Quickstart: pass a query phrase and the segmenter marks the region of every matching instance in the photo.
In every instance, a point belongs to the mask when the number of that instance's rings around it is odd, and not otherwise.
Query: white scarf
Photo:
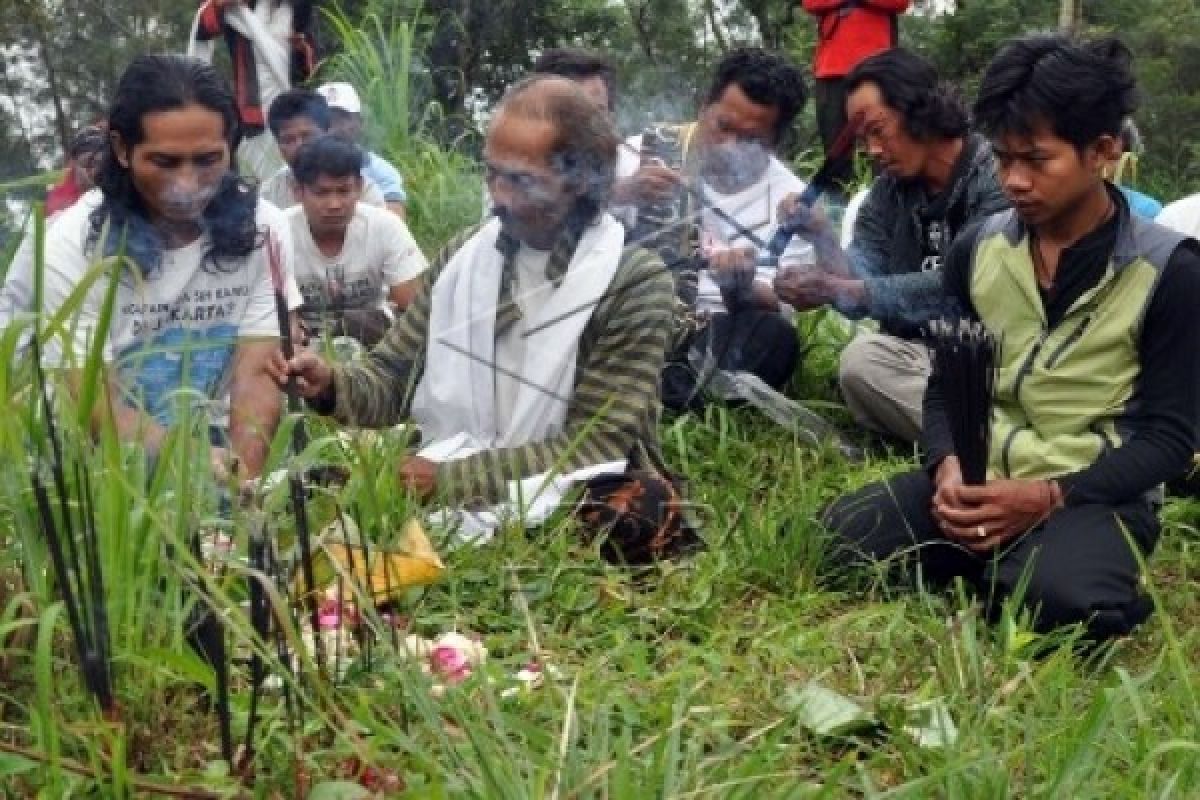
[[[606,213],[584,232],[558,289],[551,284],[536,296],[537,311],[526,320],[525,356],[511,420],[495,419],[495,321],[504,257],[495,247],[500,228],[500,220],[491,220],[452,257],[433,287],[424,372],[415,390],[411,413],[429,443],[436,443],[466,432],[480,449],[515,447],[561,433],[574,383],[579,339],[595,308],[611,284],[621,258],[625,229]]]
[[[253,44],[256,66],[258,70],[260,101],[264,110],[268,108],[273,100],[290,85],[290,54],[288,41],[292,24],[292,10],[290,4],[284,3],[276,7],[273,3],[263,0],[252,9],[243,4],[228,6],[224,9],[223,21]],[[197,38],[201,16],[204,10],[203,5],[194,18],[189,38],[187,55],[211,62],[215,51],[215,39],[202,41]]]
[[[460,459],[482,450],[516,447],[548,438],[562,432],[575,379],[578,342],[596,307],[612,283],[622,256],[625,232],[623,226],[606,213],[581,238],[558,289],[551,284],[537,294],[536,312],[526,320],[525,354],[511,420],[495,418],[495,319],[505,256],[495,247],[501,224],[496,218],[489,222],[454,255],[433,286],[424,372],[414,392],[410,415],[420,427],[426,444],[418,455],[438,462]],[[623,461],[593,466],[567,476],[536,475],[510,483],[510,502],[481,513],[452,512],[438,516],[440,524],[458,524],[465,539],[486,538],[503,519],[518,516],[531,525],[549,515],[573,482],[598,474],[624,471],[627,465]]]

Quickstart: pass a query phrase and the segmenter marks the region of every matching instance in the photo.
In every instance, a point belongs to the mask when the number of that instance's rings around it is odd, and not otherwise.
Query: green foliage
[[[442,583],[404,598],[405,632],[429,635],[452,629],[478,633],[490,650],[488,665],[438,699],[427,677],[396,653],[384,620],[368,615],[380,638],[374,664],[356,663],[335,687],[314,680],[311,661],[286,685],[301,711],[293,728],[280,690],[264,695],[252,788],[219,761],[215,723],[198,687],[213,685],[213,671],[185,645],[182,629],[198,590],[222,611],[235,664],[233,702],[235,737],[244,731],[250,710],[246,658],[258,652],[278,675],[286,674],[271,643],[259,642],[245,614],[246,542],[265,518],[282,543],[291,539],[285,498],[273,493],[262,508],[216,515],[217,488],[205,467],[205,419],[187,418],[164,448],[153,471],[138,448],[120,445],[107,425],[94,437],[65,386],[55,393],[73,452],[85,460],[99,499],[100,532],[117,671],[120,720],[103,720],[82,687],[28,487],[29,444],[45,435],[30,413],[31,375],[12,327],[0,342],[0,488],[0,793],[18,797],[118,797],[154,795],[153,786],[199,787],[215,796],[351,796],[361,765],[398,772],[410,797],[792,797],[1191,797],[1200,793],[1198,718],[1200,631],[1185,622],[1200,613],[1196,500],[1169,501],[1162,541],[1147,570],[1159,613],[1133,636],[1089,657],[1076,651],[1074,633],[1040,637],[1013,606],[992,626],[965,591],[918,593],[864,575],[850,591],[828,559],[818,514],[838,494],[913,465],[911,454],[874,454],[860,465],[803,445],[749,410],[709,409],[703,416],[667,419],[660,429],[669,462],[688,479],[687,497],[704,525],[707,550],[688,561],[634,573],[606,565],[567,518],[531,534],[509,530],[484,547],[443,551],[449,569]],[[434,92],[417,56],[432,29],[381,7],[361,25],[330,16],[347,43],[325,74],[355,80],[367,101],[379,148],[403,169],[412,195],[409,220],[427,251],[478,217],[480,179],[468,141],[445,142],[436,134],[441,119],[425,105]],[[328,459],[352,466],[350,482],[313,500],[318,527],[339,507],[353,512],[373,544],[388,543],[415,508],[392,478],[405,450],[403,433],[342,443],[320,421],[308,420],[321,434],[297,462]],[[798,319],[806,362],[790,391],[844,421],[835,390],[837,353],[851,332],[838,315],[825,311]],[[865,733],[814,728],[800,689],[818,683],[866,710],[880,724]],[[904,730],[908,710],[922,704],[946,709],[959,734],[939,747],[923,747]],[[187,546],[192,531],[217,528],[233,536],[234,552],[202,581]],[[508,693],[514,673],[534,657],[562,671],[542,688]],[[269,470],[285,463],[290,426],[283,425],[272,447]],[[1133,3],[1116,4],[1107,25],[1134,26]],[[1000,3],[997,26],[1020,20]],[[944,35],[906,19],[911,34]],[[95,373],[79,396],[100,396]],[[1163,81],[1193,73],[1163,65]],[[802,172],[814,164],[810,151],[796,160]],[[273,609],[282,613],[285,601],[272,590]]]
[[[475,161],[454,145],[465,142],[444,144],[442,134],[444,119],[440,106],[433,102],[430,75],[413,55],[425,50],[430,32],[422,16],[406,17],[395,10],[386,16],[372,10],[355,24],[336,6],[325,14],[328,26],[340,36],[342,48],[323,68],[324,77],[349,81],[359,89],[368,112],[366,118],[368,140],[396,165],[404,177],[408,188],[408,223],[424,252],[431,253],[466,225],[478,220],[482,210],[482,174]]]
[[[1118,35],[1131,49],[1143,99],[1135,118],[1147,147],[1141,160],[1135,185],[1166,202],[1195,192],[1200,184],[1200,152],[1193,136],[1200,118],[1200,10],[1194,0],[1108,0],[1084,3],[1084,35]],[[987,3],[961,2],[956,13],[931,19],[907,17],[901,26],[904,42],[931,58],[948,81],[958,85],[969,99],[974,93],[985,67],[1004,41],[1029,32],[1053,29],[1057,21],[1057,4],[1036,0],[1001,0]]]

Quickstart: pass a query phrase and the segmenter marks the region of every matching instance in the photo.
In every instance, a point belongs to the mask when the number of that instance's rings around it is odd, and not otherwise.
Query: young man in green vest
[[[1148,616],[1152,604],[1139,590],[1138,562],[1130,543],[1148,557],[1159,535],[1160,484],[1184,471],[1195,449],[1200,343],[1194,332],[1194,309],[1200,306],[1200,245],[1132,215],[1120,192],[1101,177],[1118,145],[1122,120],[1133,112],[1137,95],[1127,48],[1114,40],[1082,44],[1057,35],[1035,35],[1013,41],[1002,49],[985,73],[974,112],[977,125],[992,141],[1000,182],[1014,209],[994,215],[958,238],[945,261],[946,290],[969,319],[979,320],[1003,342],[996,387],[987,482],[980,486],[964,486],[951,438],[940,377],[936,369],[925,398],[925,468],[867,488],[834,504],[826,518],[840,549],[868,562],[915,556],[930,580],[962,576],[978,587],[993,614],[1004,598],[1017,593],[1040,631],[1080,622],[1093,641],[1126,633]]]

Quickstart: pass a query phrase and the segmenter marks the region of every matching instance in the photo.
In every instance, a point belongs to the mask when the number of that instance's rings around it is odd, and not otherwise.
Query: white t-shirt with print
[[[387,297],[389,288],[419,276],[428,267],[428,262],[416,243],[403,219],[389,211],[359,202],[347,230],[341,252],[331,258],[322,254],[313,238],[302,206],[296,206],[284,212],[293,240],[295,277],[304,300],[303,315],[307,322],[319,324],[322,315],[341,309],[389,309]]]
[[[767,169],[762,177],[748,188],[733,194],[721,194],[706,184],[702,187],[707,204],[720,209],[768,243],[778,228],[778,204],[787,194],[804,192],[806,185],[776,158],[771,156]],[[752,244],[738,234],[734,226],[717,216],[712,210],[707,209],[702,213],[701,246],[744,247]],[[719,288],[708,270],[701,270],[696,308],[701,311],[722,312],[725,308]],[[815,264],[815,254],[810,243],[798,237],[793,237],[780,260],[781,265]],[[761,266],[756,269],[756,281],[772,284],[778,268]]]
[[[164,251],[160,267],[146,278],[128,264],[121,273],[113,316],[103,347],[103,359],[114,371],[130,405],[138,406],[165,425],[172,421],[172,394],[183,388],[191,388],[212,399],[219,399],[225,387],[237,340],[247,337],[278,337],[280,331],[273,288],[263,243],[242,260],[217,266],[207,257],[211,240],[206,232],[189,245]],[[91,214],[102,198],[95,189],[56,219],[46,241],[44,275],[46,310],[52,314],[61,308],[94,265],[111,266],[114,260],[102,257],[100,245],[91,246]],[[105,268],[70,318],[66,353],[61,343],[47,348],[46,359],[52,365],[82,365],[98,325],[111,270]],[[289,273],[293,247],[285,218],[272,205],[260,200],[255,214],[260,232],[278,239],[285,268]],[[289,276],[288,306],[298,305],[298,291]]]
[[[721,194],[703,182],[700,188],[707,204],[719,208],[766,242],[770,241],[778,226],[777,214],[779,201],[789,193],[802,193],[807,185],[775,157],[771,155],[766,169],[760,179],[742,191],[731,194]],[[721,219],[712,210],[705,210],[701,216],[701,246],[744,247],[753,245],[745,237],[739,236],[733,225]],[[698,311],[721,312],[726,309],[719,288],[708,271],[700,272],[696,306]],[[781,265],[815,264],[815,256],[811,243],[794,236],[781,258]],[[640,165],[640,160],[635,157],[619,164],[617,179],[631,177]],[[758,267],[755,280],[772,283],[777,271],[775,267]],[[642,138],[639,134],[626,140],[630,150],[641,150]],[[635,211],[627,224],[637,221]]]

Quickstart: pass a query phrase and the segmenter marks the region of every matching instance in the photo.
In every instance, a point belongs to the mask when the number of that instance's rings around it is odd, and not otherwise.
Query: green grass
[[[119,703],[116,719],[102,719],[80,683],[68,630],[37,530],[28,483],[28,443],[45,435],[28,413],[31,391],[28,363],[15,358],[16,330],[0,340],[0,488],[0,797],[119,797],[151,795],[156,787],[191,787],[189,796],[303,797],[312,786],[350,777],[355,762],[395,771],[414,798],[826,798],[1186,798],[1200,796],[1200,631],[1198,502],[1173,499],[1165,510],[1166,529],[1147,573],[1161,610],[1133,636],[1088,659],[1028,631],[1018,613],[990,627],[962,591],[922,594],[863,575],[853,589],[831,579],[839,565],[827,563],[817,514],[836,495],[911,465],[911,453],[893,452],[850,465],[831,453],[807,449],[752,411],[712,408],[703,416],[666,420],[661,431],[669,462],[687,477],[689,496],[709,548],[690,560],[636,574],[606,565],[566,519],[534,536],[511,532],[485,547],[447,552],[445,580],[405,598],[409,630],[428,636],[452,629],[479,634],[491,653],[486,668],[439,699],[382,636],[372,669],[358,664],[336,687],[310,677],[290,685],[303,709],[293,730],[279,692],[266,694],[251,773],[234,778],[220,759],[215,718],[200,701],[213,673],[187,648],[181,631],[196,570],[184,546],[191,530],[225,525],[241,550],[264,516],[273,534],[290,541],[291,522],[282,493],[270,496],[262,512],[239,510],[229,522],[216,518],[195,421],[169,444],[152,479],[139,453],[103,435],[92,446],[62,391],[66,435],[97,487]],[[356,37],[329,74],[352,78],[395,135],[384,150],[403,167],[414,195],[410,219],[419,240],[429,251],[477,214],[479,179],[470,158],[437,145],[426,117],[389,107],[388,86],[411,82],[415,29],[381,16]],[[376,543],[387,543],[415,510],[390,477],[403,453],[403,437],[337,452],[330,438],[316,438],[304,461],[323,451],[353,466],[349,484],[313,503],[320,525],[339,507],[355,510],[359,524]],[[790,390],[845,423],[834,389],[837,354],[847,335],[828,314],[798,319],[806,363]],[[801,690],[815,684],[854,701],[880,724],[859,734],[819,735],[803,724],[814,709],[798,706]],[[229,648],[243,658],[256,649],[279,667],[245,620],[245,568],[231,562],[223,576],[203,586],[230,623]],[[950,714],[958,736],[942,748],[922,748],[903,730],[913,705],[939,702]],[[562,679],[514,697],[502,696],[516,671],[534,656],[559,668]],[[249,713],[248,671],[234,670],[234,734],[239,742]],[[284,463],[288,431],[278,432],[272,464]]]
[[[302,730],[290,734],[278,695],[268,695],[254,790],[259,796],[294,796],[297,767],[314,782],[339,776],[351,757],[398,771],[414,797],[1190,797],[1200,791],[1196,663],[1196,504],[1174,500],[1167,510],[1168,529],[1148,572],[1163,609],[1148,625],[1101,657],[1084,662],[1068,647],[1034,659],[1035,638],[1015,621],[989,628],[976,607],[953,591],[926,596],[866,579],[855,592],[831,588],[815,514],[839,492],[906,465],[897,457],[851,467],[832,456],[800,448],[752,412],[713,409],[704,417],[665,422],[662,432],[672,463],[685,472],[710,548],[690,561],[635,575],[602,563],[568,522],[537,537],[511,534],[486,547],[449,552],[446,580],[409,598],[412,630],[429,635],[452,628],[479,634],[489,648],[491,685],[479,675],[439,700],[430,696],[425,679],[386,655],[333,688],[307,683]],[[122,797],[133,778],[236,791],[218,761],[214,718],[200,710],[195,685],[211,679],[178,634],[184,609],[177,600],[186,565],[152,555],[204,512],[178,492],[187,455],[180,445],[177,469],[147,492],[130,453],[101,447],[92,455],[110,527],[106,534],[121,714],[116,726],[99,719],[77,680],[64,622],[45,579],[23,596],[8,590],[0,635],[27,616],[16,605],[25,596],[34,607],[35,640],[0,652],[7,663],[0,691],[0,741],[88,766],[106,777],[97,781],[24,759],[0,756],[0,782],[17,795]],[[337,499],[364,510],[359,521],[378,539],[399,527],[410,507],[387,477],[400,452],[368,449],[354,478]],[[819,737],[803,727],[792,697],[813,681],[853,699],[881,719],[886,729],[861,736]],[[18,458],[9,458],[3,474],[3,575],[42,576]],[[958,728],[958,739],[945,749],[922,749],[901,731],[905,705],[941,700]],[[562,680],[515,698],[500,697],[512,674],[535,654],[562,670]],[[248,693],[244,669],[235,680],[235,732],[244,727]],[[830,377],[809,371],[802,383],[812,393],[828,392]],[[217,590],[229,608],[237,608],[238,583]],[[242,620],[231,638],[245,646],[252,636]],[[4,441],[10,456],[19,442],[9,423]],[[247,520],[238,517],[232,527],[243,541]]]

